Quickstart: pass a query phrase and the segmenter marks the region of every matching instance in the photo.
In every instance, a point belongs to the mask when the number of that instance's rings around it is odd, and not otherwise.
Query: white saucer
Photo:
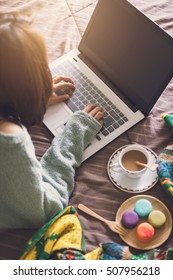
[[[158,180],[157,170],[153,172],[148,169],[146,171],[144,175],[143,175],[139,178],[131,178],[127,176],[122,172],[113,167],[112,165],[117,165],[120,151],[126,147],[127,147],[127,145],[118,149],[113,153],[109,159],[107,167],[108,175],[110,179],[115,186],[123,191],[131,193],[141,193],[146,191],[153,187],[157,182]],[[149,152],[150,156],[150,163],[155,163],[157,156],[152,150],[145,146],[142,146]]]

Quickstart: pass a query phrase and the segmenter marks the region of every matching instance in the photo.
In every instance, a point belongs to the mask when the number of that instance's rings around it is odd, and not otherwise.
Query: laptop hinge
[[[135,104],[132,103],[128,98],[124,96],[118,88],[106,77],[105,76],[104,74],[100,72],[96,66],[92,63],[91,62],[87,57],[80,53],[78,56],[97,76],[114,92],[116,92],[117,96],[134,112],[136,112],[138,109]],[[75,61],[75,58],[74,59]]]

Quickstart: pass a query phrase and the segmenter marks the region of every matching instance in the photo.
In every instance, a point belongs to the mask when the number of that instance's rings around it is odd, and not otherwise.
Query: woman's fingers
[[[103,112],[101,108],[101,107],[93,105],[94,104],[88,104],[84,109],[83,111],[87,113],[93,117],[98,121],[99,121],[102,126],[103,123]]]
[[[82,110],[87,113],[88,113],[96,107],[96,106],[90,103],[91,104],[89,104]]]
[[[54,84],[53,85],[53,91],[57,91],[63,89],[64,88],[68,88],[73,90],[74,89],[75,89],[74,85],[70,83],[64,82],[60,82],[62,83]]]
[[[53,80],[53,91],[54,91],[60,90],[66,87],[67,88],[73,89],[75,88],[74,83],[69,77],[63,76],[56,76],[58,77],[54,77]]]
[[[69,77],[63,76],[58,76],[53,78],[53,91],[57,91],[62,89],[66,87],[66,88],[75,89],[74,83],[73,82]],[[89,104],[82,110],[87,113],[93,117],[102,125],[103,123],[103,113],[101,107],[91,104]],[[49,100],[48,105],[51,105],[62,102],[69,99],[69,95],[68,94],[64,94],[58,96],[52,95]]]
[[[66,76],[57,76],[53,78],[53,82],[58,83],[63,81],[68,82],[72,84],[74,84],[73,80],[70,78]]]
[[[52,105],[65,101],[69,99],[69,95],[68,94],[64,94],[59,96],[57,95],[58,96],[54,95],[53,95],[49,98],[48,105]]]

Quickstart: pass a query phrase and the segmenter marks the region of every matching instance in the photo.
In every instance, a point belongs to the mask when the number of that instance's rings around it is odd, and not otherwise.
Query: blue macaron
[[[134,210],[138,215],[140,217],[147,217],[150,213],[152,210],[152,205],[150,201],[146,199],[141,199],[137,200],[134,206]]]

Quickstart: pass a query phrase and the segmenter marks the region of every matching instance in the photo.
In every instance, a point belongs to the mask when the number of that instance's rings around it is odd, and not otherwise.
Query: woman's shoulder
[[[21,126],[13,122],[8,121],[4,120],[5,121],[0,121],[0,132],[6,133],[9,134],[17,134],[22,133],[23,130]]]

